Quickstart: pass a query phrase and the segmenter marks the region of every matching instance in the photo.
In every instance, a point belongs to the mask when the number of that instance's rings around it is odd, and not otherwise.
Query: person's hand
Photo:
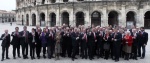
[[[114,41],[114,38],[112,38],[112,41]]]
[[[94,41],[97,42],[97,40]]]
[[[126,44],[128,43],[127,41]]]
[[[114,39],[114,41],[117,41],[117,39]]]

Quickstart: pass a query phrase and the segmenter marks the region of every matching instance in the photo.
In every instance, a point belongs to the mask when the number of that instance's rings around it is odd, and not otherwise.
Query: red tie
[[[87,37],[85,32],[84,37],[86,40],[87,43]]]

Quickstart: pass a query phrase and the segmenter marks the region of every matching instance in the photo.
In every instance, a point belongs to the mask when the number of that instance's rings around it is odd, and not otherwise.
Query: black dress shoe
[[[40,57],[37,58],[40,59]]]
[[[76,57],[73,59],[78,59]]]
[[[10,59],[8,56],[6,59]]]
[[[54,58],[54,56],[51,56],[51,58]]]
[[[74,58],[72,58],[72,61],[74,61]]]
[[[21,58],[21,56],[17,56],[20,58]]]
[[[28,59],[28,57],[25,58]]]
[[[144,59],[144,57],[139,58],[142,59]]]
[[[115,60],[115,62],[118,62],[120,60]]]
[[[4,61],[4,59],[1,59],[1,61]]]
[[[16,57],[13,58],[16,59]]]

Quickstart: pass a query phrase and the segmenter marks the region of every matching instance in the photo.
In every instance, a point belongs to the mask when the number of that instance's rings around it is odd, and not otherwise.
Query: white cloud
[[[0,0],[0,10],[5,10],[9,11],[17,9],[16,8],[16,0]]]

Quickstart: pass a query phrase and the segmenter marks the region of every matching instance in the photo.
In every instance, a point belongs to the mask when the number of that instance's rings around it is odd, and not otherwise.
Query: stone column
[[[89,19],[91,19],[89,11],[85,11],[84,16],[84,21],[85,19],[84,24],[86,27],[91,25],[91,20]]]
[[[127,18],[125,10],[125,5],[122,5],[121,16],[120,14],[119,21],[119,26],[127,27],[126,26],[126,16]]]
[[[136,26],[139,27],[144,27],[144,16],[145,18],[144,14],[143,9],[140,9],[139,11],[139,15],[137,15],[137,22]],[[137,12],[137,14],[138,14],[138,13]]]
[[[60,17],[59,8],[57,8],[56,13],[56,26],[60,26],[60,19],[61,21]]]
[[[36,13],[36,25],[40,25],[40,15],[38,11]]]
[[[74,26],[74,22],[73,15],[73,8],[70,13],[68,14],[70,14],[69,17],[69,25]]]
[[[104,5],[103,9],[102,13],[103,11],[103,16],[101,17],[102,19],[101,23],[101,27],[108,26],[108,17],[107,8],[106,10],[107,5]]]

